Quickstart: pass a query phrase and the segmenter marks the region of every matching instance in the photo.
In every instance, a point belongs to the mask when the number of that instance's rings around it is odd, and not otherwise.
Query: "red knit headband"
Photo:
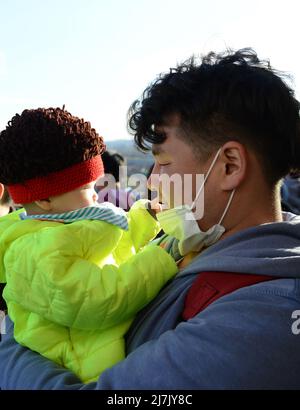
[[[7,186],[10,196],[16,204],[24,204],[62,194],[78,188],[90,182],[95,181],[99,178],[104,175],[104,169],[102,160],[100,154],[84,162],[76,164],[62,170],[50,173],[44,176],[34,178],[26,181],[20,184],[9,185]]]

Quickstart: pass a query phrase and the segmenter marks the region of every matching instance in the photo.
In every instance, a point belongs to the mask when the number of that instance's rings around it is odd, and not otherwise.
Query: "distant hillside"
[[[154,161],[151,153],[145,154],[137,150],[132,140],[115,140],[113,141],[107,141],[106,144],[108,150],[113,152],[117,152],[121,154],[125,158],[128,168],[128,176],[129,176],[135,173],[142,173],[146,175]]]

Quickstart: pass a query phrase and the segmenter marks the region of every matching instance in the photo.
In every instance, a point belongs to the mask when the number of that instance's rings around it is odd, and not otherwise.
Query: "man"
[[[0,385],[2,389],[163,389],[244,388],[300,388],[300,358],[298,353],[299,337],[295,324],[296,314],[300,307],[300,247],[300,219],[294,215],[281,213],[279,192],[281,179],[287,174],[300,168],[299,102],[295,98],[291,89],[274,73],[269,64],[261,62],[253,51],[247,49],[220,55],[209,54],[198,64],[192,60],[161,76],[144,92],[143,97],[132,105],[129,125],[134,134],[137,145],[146,148],[151,142],[155,160],[154,174],[205,175],[204,186],[197,190],[193,185],[193,200],[204,189],[204,217],[197,221],[199,229],[196,245],[185,248],[180,272],[138,316],[127,334],[127,358],[102,374],[97,383],[82,385],[74,375],[15,343],[12,336],[13,324],[9,322],[6,336],[0,346]],[[183,227],[187,218],[178,218],[183,208],[190,215],[191,207],[177,208],[174,213],[174,223]],[[161,202],[173,205],[174,198],[167,196],[158,181]],[[179,240],[186,244],[184,235],[190,236],[187,229]]]

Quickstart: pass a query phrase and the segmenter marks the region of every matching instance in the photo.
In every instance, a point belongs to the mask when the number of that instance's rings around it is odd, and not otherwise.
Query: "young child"
[[[146,246],[156,235],[160,229],[157,222],[146,209],[144,201],[135,203],[128,214],[110,203],[96,204],[97,195],[94,189],[95,182],[104,173],[101,154],[105,148],[103,140],[87,122],[73,116],[65,110],[49,108],[24,111],[21,115],[15,115],[0,135],[0,181],[6,185],[14,202],[23,205],[25,212],[17,218],[0,218],[0,282],[6,282],[3,294],[8,307],[8,312],[14,323],[14,336],[19,343],[72,370],[85,382],[97,379],[102,372],[124,358],[125,354],[124,337],[136,313],[148,303],[177,271],[177,266],[173,258],[161,247],[153,244]]]

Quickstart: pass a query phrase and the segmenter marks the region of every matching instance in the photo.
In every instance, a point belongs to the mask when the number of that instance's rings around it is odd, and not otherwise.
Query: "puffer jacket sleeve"
[[[132,242],[136,251],[138,251],[141,247],[145,246],[148,242],[155,238],[161,229],[160,225],[156,219],[148,212],[147,208],[150,201],[142,199],[135,202],[132,206],[128,213],[129,226],[129,230]]]
[[[82,221],[66,226],[62,225],[60,234],[59,227],[55,228],[55,236],[50,228],[30,235],[31,240],[25,235],[13,244],[5,256],[6,269],[8,273],[7,285],[4,291],[4,296],[7,302],[13,301],[19,304],[24,308],[40,315],[46,319],[64,326],[80,329],[106,329],[130,318],[153,298],[161,288],[177,271],[177,266],[171,256],[166,253],[163,249],[155,245],[149,245],[125,262],[118,266],[106,261],[105,257],[109,255],[117,241],[120,229],[104,222],[96,221]],[[98,248],[102,258],[97,259],[92,251]]]
[[[24,208],[22,208],[18,210],[1,217],[0,220],[0,238],[3,233],[11,226],[16,223],[20,221],[19,216],[20,212],[24,212]],[[3,263],[3,258],[5,250],[5,248],[6,247],[2,246],[2,243],[0,239],[0,283],[6,283],[6,279],[5,270]]]

